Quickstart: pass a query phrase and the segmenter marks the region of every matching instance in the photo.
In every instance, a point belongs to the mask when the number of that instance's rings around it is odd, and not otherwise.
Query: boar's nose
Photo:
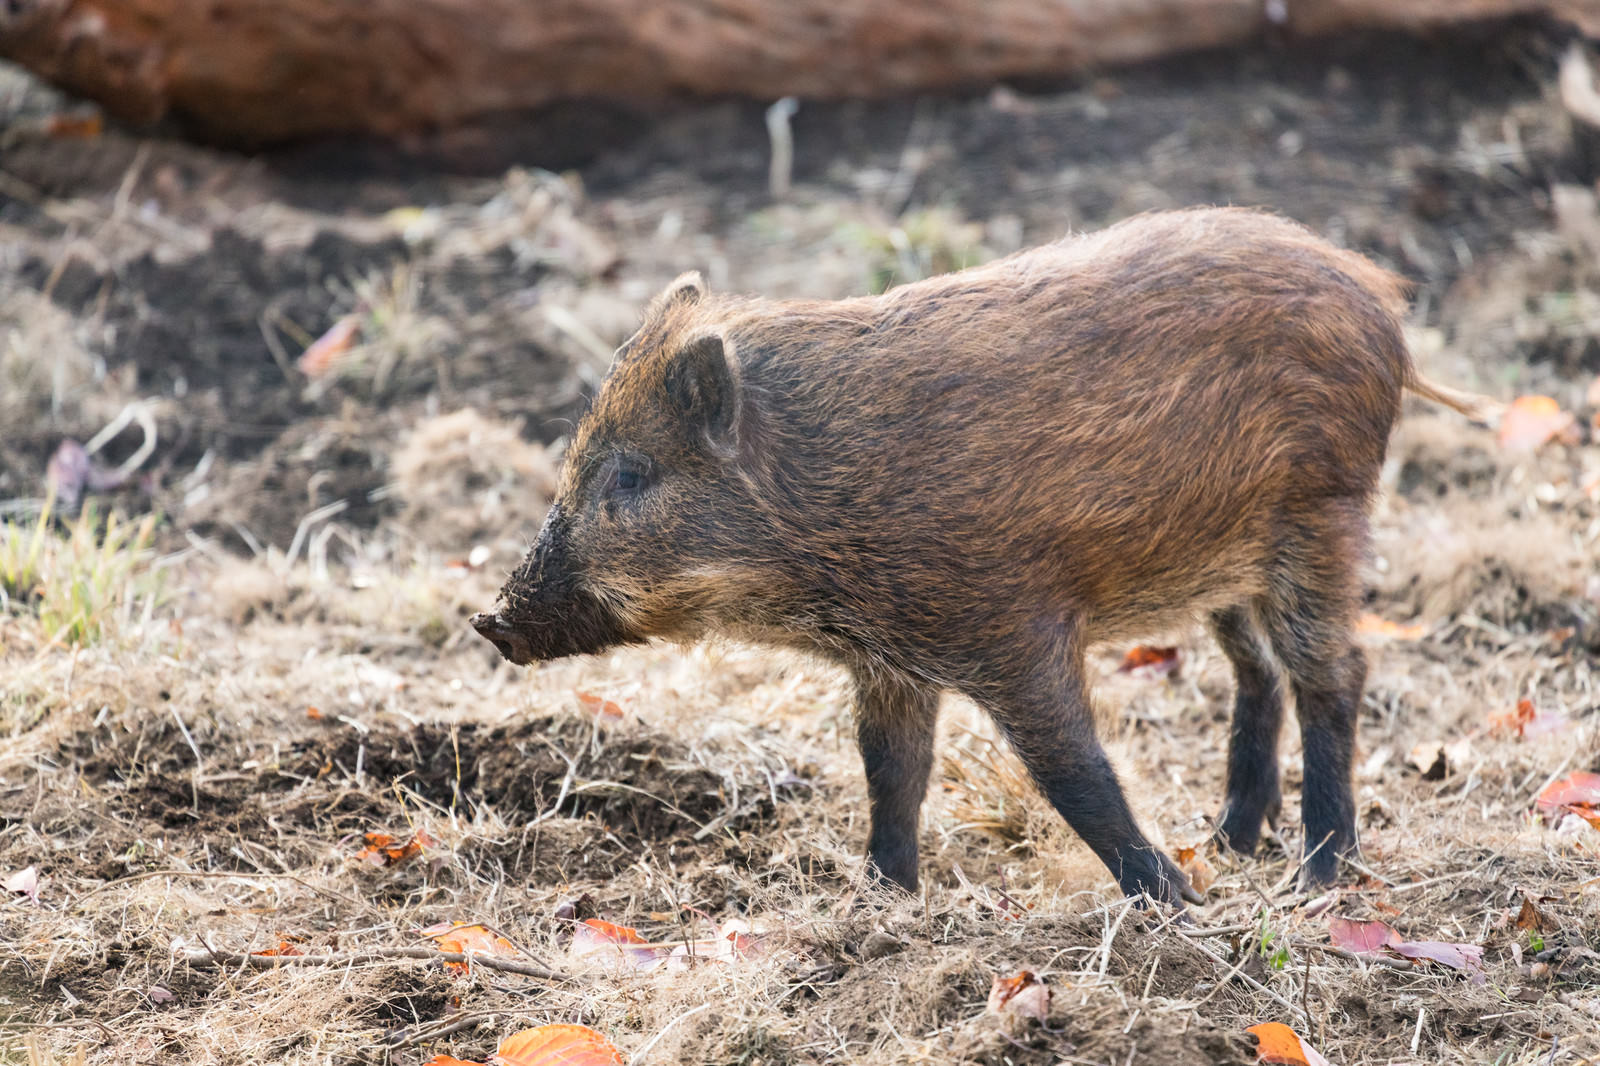
[[[525,665],[533,661],[534,656],[526,639],[507,624],[494,612],[480,612],[472,616],[470,623],[477,632],[496,647],[505,659],[517,665]]]

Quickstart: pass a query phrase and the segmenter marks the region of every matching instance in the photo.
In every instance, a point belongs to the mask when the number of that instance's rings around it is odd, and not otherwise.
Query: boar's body
[[[1129,891],[1171,900],[1186,889],[1180,874],[1144,840],[1094,734],[1084,687],[1084,648],[1205,615],[1238,677],[1222,837],[1247,850],[1278,809],[1277,747],[1285,674],[1295,693],[1305,751],[1306,878],[1325,883],[1356,844],[1349,770],[1365,664],[1351,637],[1370,499],[1406,387],[1439,397],[1414,379],[1397,315],[1404,305],[1399,279],[1295,225],[1258,212],[1217,209],[1160,213],[873,297],[834,302],[776,302],[711,294],[688,275],[656,300],[642,329],[624,348],[574,441],[558,502],[535,549],[479,628],[519,662],[657,636],[686,640],[714,632],[819,651],[855,672],[859,731],[873,811],[869,853],[879,874],[908,887],[916,885],[916,822],[930,768],[938,691],[961,690],[992,713],[1048,797]]]

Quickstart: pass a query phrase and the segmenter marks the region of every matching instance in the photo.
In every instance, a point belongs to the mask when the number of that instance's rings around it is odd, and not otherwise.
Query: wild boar
[[[1304,882],[1326,885],[1358,845],[1350,773],[1366,661],[1352,636],[1372,496],[1405,389],[1467,411],[1464,397],[1416,375],[1402,335],[1403,280],[1293,223],[1252,209],[1192,209],[1157,213],[874,296],[832,302],[780,301],[714,294],[691,272],[654,299],[638,332],[624,344],[571,442],[556,498],[535,545],[475,628],[518,665],[658,638],[689,642],[711,634],[802,649],[844,666],[853,676],[856,724],[870,800],[870,869],[908,890],[918,885],[918,816],[930,774],[940,691],[962,692],[991,714],[1043,793],[1128,892],[1171,903],[1194,896],[1181,872],[1140,832],[1096,734],[1085,688],[1085,649],[1205,617],[1237,676],[1220,838],[1247,853],[1280,809],[1277,746],[1287,685],[1294,695],[1304,752]]]

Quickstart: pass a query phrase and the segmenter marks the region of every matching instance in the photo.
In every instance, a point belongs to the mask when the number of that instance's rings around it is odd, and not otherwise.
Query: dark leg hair
[[[933,761],[933,747],[938,710],[939,690],[882,668],[855,670],[857,734],[868,786],[871,827],[867,853],[875,876],[914,892],[918,883],[918,823]]]
[[[1276,828],[1281,802],[1277,749],[1283,714],[1283,694],[1277,664],[1273,661],[1246,606],[1236,606],[1212,613],[1210,623],[1213,635],[1234,669],[1236,690],[1228,750],[1227,792],[1218,826],[1220,841],[1237,852],[1250,854],[1257,844],[1263,820]]]
[[[1303,518],[1281,552],[1267,595],[1260,600],[1258,614],[1275,652],[1291,679],[1304,752],[1303,820],[1305,829],[1305,857],[1301,878],[1308,887],[1326,885],[1336,880],[1340,856],[1355,854],[1358,848],[1352,788],[1352,773],[1360,700],[1366,677],[1366,660],[1353,635],[1353,621],[1359,598],[1358,574],[1367,536],[1367,518],[1362,501],[1329,503],[1321,512]]]

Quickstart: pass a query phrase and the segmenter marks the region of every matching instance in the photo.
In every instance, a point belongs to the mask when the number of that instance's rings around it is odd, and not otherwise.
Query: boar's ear
[[[673,357],[666,370],[664,382],[668,398],[697,436],[703,438],[716,453],[729,455],[735,447],[740,405],[738,370],[721,336],[712,333],[690,339]]]
[[[707,293],[707,286],[701,274],[697,271],[689,271],[680,275],[652,300],[645,316],[647,320],[656,318],[674,306],[683,305],[692,305],[699,302]]]

